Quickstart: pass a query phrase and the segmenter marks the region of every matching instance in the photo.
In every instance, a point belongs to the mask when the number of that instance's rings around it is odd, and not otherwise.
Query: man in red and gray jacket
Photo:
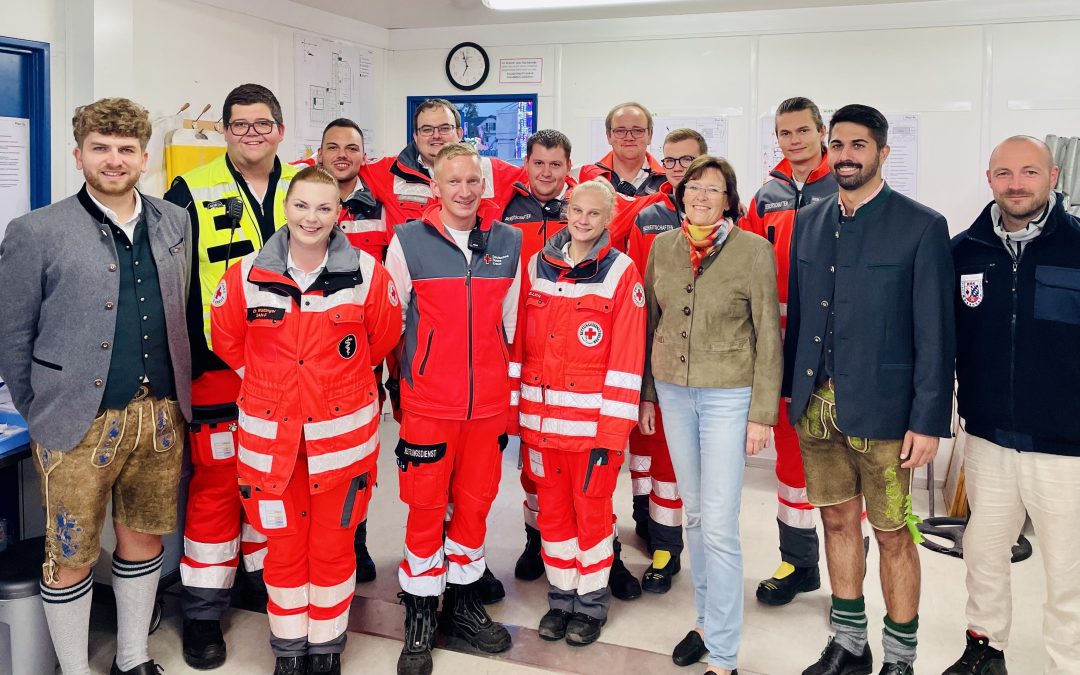
[[[402,424],[396,451],[401,499],[409,507],[404,556],[398,575],[406,608],[405,644],[398,662],[398,675],[428,675],[434,668],[431,655],[439,596],[446,590],[441,625],[482,651],[494,653],[509,649],[512,640],[504,627],[492,621],[481,604],[479,584],[486,567],[484,549],[487,516],[498,489],[511,400],[509,346],[515,334],[520,277],[521,233],[506,224],[481,218],[478,213],[485,184],[480,157],[470,144],[455,143],[444,146],[434,161],[434,195],[441,201],[425,210],[422,218],[397,227],[388,251],[386,265],[399,289],[406,324],[400,354]],[[454,506],[446,521],[449,502]]]
[[[739,226],[765,237],[773,244],[777,260],[777,276],[782,328],[786,325],[790,246],[798,212],[804,206],[824,198],[835,198],[838,188],[829,168],[824,148],[825,126],[817,106],[808,98],[796,97],[785,100],[778,106],[775,118],[775,133],[784,159],[770,172],[770,180],[763,185],[752,200]],[[811,506],[807,501],[806,482],[797,434],[785,415],[781,414],[774,430],[778,487],[778,523],[782,563],[771,578],[761,581],[756,594],[759,601],[771,605],[786,605],[800,592],[812,591],[820,587],[818,538]]]

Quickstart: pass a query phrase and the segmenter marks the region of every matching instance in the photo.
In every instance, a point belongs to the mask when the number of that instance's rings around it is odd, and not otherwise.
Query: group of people
[[[162,200],[137,191],[151,129],[146,111],[128,99],[101,99],[74,112],[75,162],[87,181],[78,194],[13,220],[0,247],[0,285],[12,300],[0,332],[0,371],[29,426],[48,524],[40,595],[64,675],[85,675],[93,567],[110,495],[117,541],[112,563],[119,629],[112,674],[154,675],[146,641],[162,563],[161,536],[175,529],[182,452],[191,458],[182,564],[184,660],[195,669],[215,669],[227,660],[221,621],[242,559],[245,589],[266,606],[276,675],[339,672],[355,585],[377,575],[366,545],[367,506],[377,479],[380,414],[388,397],[401,428],[395,450],[399,495],[409,512],[398,578],[406,621],[398,675],[429,675],[435,634],[441,630],[491,654],[511,648],[511,634],[484,609],[505,593],[485,562],[487,515],[498,490],[508,436],[520,437],[526,542],[514,576],[548,581],[548,611],[538,618],[539,637],[583,647],[598,640],[613,602],[670,590],[687,541],[697,620],[671,656],[681,666],[707,660],[707,673],[736,673],[744,601],[739,519],[744,458],[775,445],[781,565],[756,588],[759,602],[780,606],[821,585],[814,508],[822,514],[834,636],[804,675],[870,674],[873,667],[863,593],[866,519],[878,544],[885,608],[881,674],[911,675],[916,654],[921,574],[910,495],[913,471],[931,461],[952,428],[954,382],[968,437],[964,460],[972,515],[964,541],[969,599],[965,650],[944,675],[1001,675],[1010,624],[1009,553],[1029,513],[1043,552],[1047,584],[1044,635],[1050,674],[1080,673],[1080,605],[1075,528],[1080,516],[1080,363],[1080,221],[1066,213],[1050,150],[1034,137],[1010,137],[993,150],[987,175],[994,200],[952,244],[944,217],[888,187],[880,170],[889,152],[887,119],[869,105],[844,105],[826,124],[814,102],[797,96],[778,105],[774,130],[784,158],[745,207],[733,168],[693,128],[670,131],[659,159],[649,154],[653,117],[639,102],[616,105],[604,121],[612,153],[573,172],[570,139],[548,128],[530,137],[523,168],[480,155],[462,139],[460,114],[450,101],[429,99],[413,115],[413,141],[396,156],[367,162],[362,131],[352,119],[328,124],[317,157],[290,165],[276,156],[285,131],[277,97],[263,86],[245,83],[228,94],[223,106],[224,156],[176,179]],[[632,478],[634,530],[653,558],[640,581],[622,564],[613,504],[617,476],[626,462]]]

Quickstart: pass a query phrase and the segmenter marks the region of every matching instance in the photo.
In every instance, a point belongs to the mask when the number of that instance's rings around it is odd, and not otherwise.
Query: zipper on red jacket
[[[467,310],[468,314],[467,323],[468,376],[469,382],[469,390],[467,410],[467,419],[471,419],[474,399],[474,375],[473,352],[473,319],[471,285],[471,266],[470,261],[466,257],[466,277],[465,282],[467,293]]]

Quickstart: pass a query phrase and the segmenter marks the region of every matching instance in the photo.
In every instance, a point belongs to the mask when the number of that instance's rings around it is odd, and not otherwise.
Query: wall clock
[[[483,84],[489,74],[490,62],[486,51],[478,44],[471,42],[463,42],[452,48],[447,56],[445,64],[445,72],[448,79],[456,88],[466,91],[475,90]]]

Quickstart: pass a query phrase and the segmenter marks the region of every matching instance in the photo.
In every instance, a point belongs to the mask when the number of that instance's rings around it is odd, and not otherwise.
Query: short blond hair
[[[465,156],[476,157],[478,164],[480,157],[478,151],[471,144],[463,142],[457,142],[444,145],[437,154],[433,164],[433,175],[437,174],[439,166],[445,161]]]
[[[582,192],[595,192],[600,195],[608,215],[609,220],[614,214],[616,199],[616,193],[611,183],[601,176],[600,177],[581,183],[574,187],[570,195],[570,201],[572,202],[574,197]]]
[[[80,149],[87,135],[97,132],[103,135],[133,138],[137,138],[142,149],[146,148],[152,133],[152,128],[147,111],[141,106],[126,98],[102,98],[90,104],[76,107],[72,121],[74,137]]]

